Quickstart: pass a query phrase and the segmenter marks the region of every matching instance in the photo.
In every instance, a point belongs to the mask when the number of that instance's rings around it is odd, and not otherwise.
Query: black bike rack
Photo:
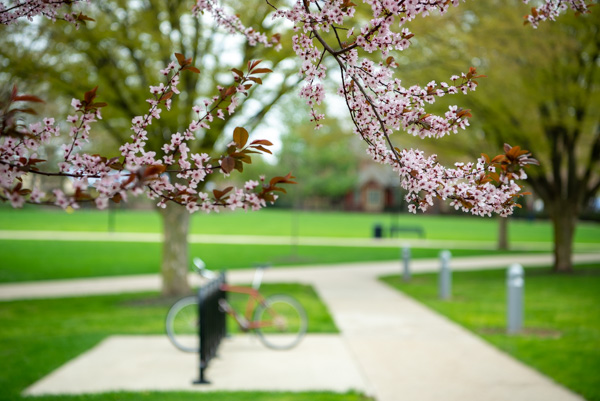
[[[199,336],[200,348],[199,355],[199,379],[193,382],[196,384],[208,384],[209,382],[205,379],[204,372],[207,367],[209,362],[216,354],[221,341],[226,335],[226,314],[219,305],[219,301],[226,298],[226,294],[221,288],[225,283],[225,273],[223,272],[216,278],[211,280],[199,288],[198,292],[199,306]]]

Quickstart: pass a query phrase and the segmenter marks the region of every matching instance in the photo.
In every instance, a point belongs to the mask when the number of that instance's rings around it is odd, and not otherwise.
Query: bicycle
[[[266,266],[259,266],[255,272],[252,287],[233,286],[226,284],[221,285],[221,290],[227,293],[240,293],[248,296],[245,311],[242,315],[230,305],[226,298],[220,298],[219,303],[220,310],[233,317],[242,332],[254,332],[265,346],[272,349],[285,350],[296,346],[301,340],[307,330],[307,318],[304,309],[297,300],[288,295],[281,294],[264,297],[259,291]],[[179,349],[186,352],[199,352],[199,343],[197,339],[199,327],[199,303],[198,295],[183,298],[176,302],[169,310],[166,320],[166,328],[167,334],[172,343]],[[202,260],[195,258],[194,264],[199,274],[204,278],[211,279],[217,276],[215,272],[208,270]]]

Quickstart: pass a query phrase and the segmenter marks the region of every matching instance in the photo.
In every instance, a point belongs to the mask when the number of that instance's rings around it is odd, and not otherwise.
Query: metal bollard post
[[[521,331],[523,326],[524,296],[524,268],[519,264],[512,264],[507,271],[507,330],[508,334],[515,334]]]
[[[445,250],[440,253],[440,257],[441,265],[438,284],[439,284],[439,299],[446,300],[450,299],[451,295],[452,275],[450,265],[451,254],[449,250]]]
[[[403,270],[403,279],[405,282],[409,282],[411,278],[410,266],[411,252],[410,247],[406,246],[402,248]]]

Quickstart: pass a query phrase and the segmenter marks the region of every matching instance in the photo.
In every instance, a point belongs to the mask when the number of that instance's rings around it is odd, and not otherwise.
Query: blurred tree
[[[202,74],[182,74],[181,79],[181,95],[173,102],[172,109],[152,126],[155,131],[150,133],[148,147],[161,155],[161,145],[170,139],[171,132],[182,132],[192,113],[192,106],[201,99],[214,96],[204,88],[212,90],[218,85],[226,86],[232,82],[231,68],[245,69],[246,62],[255,59],[268,59],[274,71],[250,101],[244,102],[232,122],[227,118],[213,122],[210,130],[201,132],[199,146],[190,151],[208,153],[222,145],[219,140],[223,135],[230,139],[233,124],[244,125],[249,131],[259,124],[274,103],[298,83],[297,70],[291,49],[279,51],[261,46],[253,47],[241,39],[219,32],[210,16],[193,17],[189,12],[191,2],[183,0],[108,0],[90,3],[87,14],[96,20],[85,25],[75,34],[73,26],[61,24],[53,25],[47,21],[31,24],[22,24],[6,27],[0,48],[0,64],[13,74],[12,78],[26,82],[28,87],[38,85],[47,90],[47,98],[80,98],[84,92],[97,85],[99,98],[110,105],[104,110],[102,123],[108,136],[120,144],[131,135],[130,122],[133,116],[145,114],[145,99],[150,97],[149,86],[159,83],[158,70],[165,67],[175,51],[192,58]],[[189,257],[187,237],[189,228],[189,213],[184,208],[170,202],[165,209],[158,209],[162,217],[164,234],[161,269],[164,296],[189,292],[187,278]],[[228,5],[239,9],[243,21],[249,26],[262,26],[267,34],[271,34],[274,27],[268,17],[273,10],[266,2],[258,2],[249,8],[233,1]],[[273,41],[277,43],[278,35],[272,35]]]
[[[345,195],[355,187],[357,179],[358,158],[353,148],[352,135],[340,133],[340,129],[332,119],[319,130],[315,132],[311,126],[306,124],[296,127],[283,137],[283,145],[277,170],[284,171],[293,171],[299,183],[296,187],[290,188],[291,194],[290,199],[299,198],[304,204],[311,199],[314,204],[334,208],[343,206],[343,202]]]
[[[278,103],[276,115],[279,116],[282,147],[277,153],[277,160],[275,165],[259,161],[248,167],[240,179],[249,179],[257,174],[272,176],[283,171],[291,171],[299,184],[286,188],[288,195],[277,202],[277,206],[296,207],[338,208],[343,206],[344,197],[354,188],[357,182],[357,173],[361,157],[366,155],[351,131],[351,127],[333,113],[324,121],[321,129],[315,131],[314,124],[307,121],[304,117],[308,112],[304,103],[299,98],[289,97],[284,101]]]
[[[600,76],[600,16],[597,12],[579,17],[566,16],[555,23],[542,25],[535,31],[522,27],[515,9],[520,3],[516,1],[471,2],[432,30],[421,40],[433,55],[447,61],[445,69],[451,64],[464,67],[465,63],[471,64],[487,76],[476,93],[464,99],[463,106],[471,109],[474,117],[471,121],[473,134],[465,136],[458,146],[464,150],[482,149],[481,142],[500,147],[505,143],[524,145],[540,162],[540,166],[528,170],[528,183],[543,201],[553,223],[554,233],[554,272],[572,271],[573,241],[578,217],[586,206],[596,195],[600,186]],[[426,74],[427,66],[420,73]]]

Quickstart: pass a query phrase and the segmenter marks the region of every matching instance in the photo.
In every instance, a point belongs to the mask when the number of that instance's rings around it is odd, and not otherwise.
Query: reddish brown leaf
[[[221,166],[224,172],[228,174],[235,168],[235,158],[234,158],[230,156],[226,156],[222,159],[221,164]]]
[[[225,88],[220,91],[221,95],[221,98],[224,99],[229,96],[235,93],[236,90],[235,87],[227,87],[229,88]]]
[[[235,170],[240,171],[238,172],[242,173],[244,168],[243,162],[239,159],[235,159]]]
[[[531,8],[531,12],[533,16],[533,17],[537,17],[538,15],[537,9],[534,7]]]
[[[274,195],[269,193],[265,193],[261,195],[263,196],[262,197],[265,201],[270,202],[274,202],[275,200]]]
[[[84,100],[87,105],[91,104],[96,96],[96,92],[98,87],[97,85],[96,87],[89,91],[84,94]]]
[[[253,61],[249,61],[248,64],[248,70],[251,71],[259,64],[263,61],[261,60],[257,60]]]
[[[174,53],[175,56],[179,64],[179,65],[183,67],[185,64],[185,56],[183,54],[179,53]]]
[[[248,164],[252,164],[252,160],[250,156],[247,153],[249,152],[245,151],[243,153],[239,153],[236,157],[236,159]]]
[[[500,163],[506,160],[506,156],[504,155],[496,155],[491,161],[492,164]]]
[[[85,23],[87,21],[95,21],[95,20],[84,14],[80,12],[78,16],[77,15],[77,20]]]
[[[280,176],[274,177],[270,180],[270,186],[273,186],[278,183],[295,183],[293,184],[297,183],[291,180],[295,178],[295,177],[290,174],[292,173],[287,173],[289,174],[283,177]]]
[[[259,68],[252,71],[253,74],[269,73],[274,72],[271,69],[267,68]]]
[[[47,160],[42,159],[32,158],[30,158],[28,164],[30,165],[34,165],[41,162],[45,162]]]
[[[215,189],[213,190],[213,194],[216,200],[220,200],[225,195],[233,189],[234,188],[230,186],[222,190]]]
[[[190,65],[187,65],[181,69],[184,70],[188,70],[198,74],[200,73],[200,71],[199,69],[195,67]]]
[[[241,127],[235,127],[233,135],[233,139],[239,149],[243,148],[246,144],[248,140],[249,136],[248,132],[245,128]]]
[[[147,178],[160,175],[166,171],[166,166],[164,165],[150,165],[144,170],[143,175],[144,178]]]
[[[273,145],[270,141],[262,139],[258,139],[251,142],[250,145],[260,145],[271,146]]]
[[[272,152],[268,149],[260,145],[255,145],[257,146],[252,146],[252,148],[259,150],[265,153],[272,154]]]
[[[13,97],[13,101],[26,101],[33,102],[44,103],[44,101],[38,97],[33,95],[17,95]]]

